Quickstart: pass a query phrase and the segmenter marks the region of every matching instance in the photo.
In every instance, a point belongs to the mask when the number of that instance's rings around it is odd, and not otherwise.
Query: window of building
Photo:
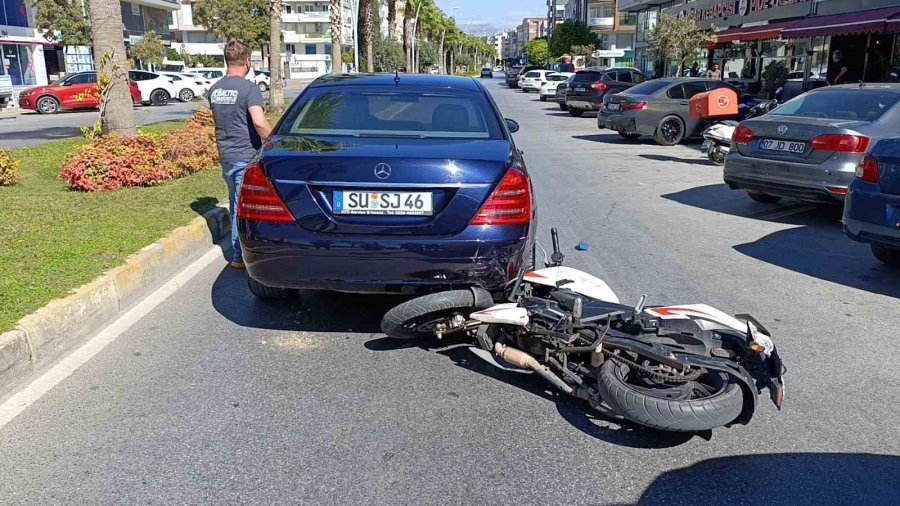
[[[306,44],[305,47],[305,54],[308,55],[313,55],[317,54],[316,48],[316,44]]]
[[[132,3],[131,5],[130,3],[131,12],[133,16],[140,16],[141,13],[140,6],[136,4]]]
[[[296,54],[296,48],[294,44],[286,44],[286,52],[290,54]]]
[[[292,12],[292,8],[290,4],[285,4],[284,11],[287,14],[291,14]]]
[[[193,24],[192,4],[188,3],[182,4],[182,15],[183,21],[185,25],[192,26]]]
[[[34,46],[26,44],[2,44],[0,47],[0,75],[9,75],[13,86],[28,86],[36,84],[36,78],[34,70],[34,65],[31,64],[31,59],[33,55]]]

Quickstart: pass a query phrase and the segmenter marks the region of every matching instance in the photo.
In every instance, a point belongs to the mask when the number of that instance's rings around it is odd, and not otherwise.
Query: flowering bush
[[[146,135],[126,138],[115,135],[110,135],[92,139],[88,144],[78,148],[64,163],[59,177],[67,182],[70,189],[82,191],[95,191],[116,190],[123,187],[140,186],[151,186],[174,177],[176,170],[170,161],[165,158],[165,152],[158,137]]]
[[[10,186],[16,184],[19,179],[19,162],[13,159],[11,150],[5,149],[0,149],[0,186]]]
[[[161,143],[164,150],[164,158],[173,165],[173,177],[183,177],[218,164],[218,152],[216,146],[214,129],[210,127],[192,127],[193,119],[186,128],[174,131],[161,136]]]
[[[192,126],[214,127],[214,117],[211,110],[207,107],[200,107],[194,114],[188,124],[188,129]]]

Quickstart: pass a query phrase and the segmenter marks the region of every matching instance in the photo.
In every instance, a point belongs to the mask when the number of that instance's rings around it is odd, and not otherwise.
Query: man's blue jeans
[[[232,249],[233,247],[232,261],[237,262],[243,262],[241,249],[239,241],[237,219],[237,204],[239,192],[246,168],[249,163],[243,162],[232,162],[228,163],[223,163],[223,176],[229,189],[229,209],[232,221],[231,235]]]

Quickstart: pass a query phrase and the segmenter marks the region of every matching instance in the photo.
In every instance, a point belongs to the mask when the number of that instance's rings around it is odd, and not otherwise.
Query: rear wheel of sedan
[[[39,113],[44,114],[53,114],[59,112],[60,105],[58,101],[54,98],[49,96],[45,96],[40,98],[36,103],[36,109]]]
[[[757,202],[764,203],[775,203],[781,200],[782,197],[767,194],[750,190],[747,191],[749,197],[753,200]]]
[[[522,92],[524,93],[528,93],[529,91],[528,89],[522,88]]]
[[[539,101],[546,102],[547,98],[545,96],[541,96]]]
[[[446,322],[456,315],[460,315],[466,319],[475,308],[475,299],[472,290],[452,290],[427,295],[410,300],[393,308],[386,313],[381,322],[381,329],[389,337],[401,339],[424,338],[433,337],[435,326],[440,323]]]
[[[871,250],[876,259],[885,264],[892,267],[900,267],[900,249],[896,249],[875,244],[871,244]]]
[[[567,110],[566,104],[558,103],[560,110],[565,111]]]
[[[179,99],[183,102],[189,102],[193,100],[194,99],[194,95],[193,91],[187,88],[183,88],[179,93]]]
[[[672,146],[681,142],[685,134],[685,126],[683,121],[677,116],[671,115],[663,118],[659,123],[656,130],[655,141],[659,144],[665,146]]]
[[[639,138],[641,134],[635,133],[628,133],[620,131],[617,133],[623,138],[629,140],[635,140]]]
[[[268,90],[268,86],[265,82],[261,82],[259,84],[258,82],[258,87],[262,93]]]
[[[571,107],[568,107],[568,111],[571,116],[576,117],[580,117],[584,114],[584,110]]]
[[[171,97],[168,92],[162,89],[157,89],[152,91],[150,95],[150,104],[155,106],[160,105],[167,105]]]
[[[272,287],[265,285],[248,276],[248,286],[250,291],[255,297],[265,299],[285,299],[294,297],[297,292],[296,290]]]

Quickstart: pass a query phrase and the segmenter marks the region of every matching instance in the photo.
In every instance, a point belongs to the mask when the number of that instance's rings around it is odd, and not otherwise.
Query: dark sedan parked
[[[842,222],[846,234],[854,240],[870,244],[873,255],[880,261],[891,266],[900,267],[900,139],[881,140],[863,159],[858,166],[846,197]]]
[[[557,87],[555,97],[555,101],[559,106],[562,111],[567,111],[566,102],[566,96],[568,87],[571,83],[574,75],[570,77],[564,82],[560,83]]]
[[[703,120],[691,119],[689,112],[689,100],[696,94],[720,87],[730,87],[744,100],[739,91],[726,83],[716,80],[689,78],[669,78],[646,81],[633,87],[622,93],[609,95],[605,98],[603,107],[598,114],[598,127],[615,130],[625,139],[635,139],[643,135],[653,136],[658,144],[669,146],[680,143],[685,138],[698,135],[704,124]]]
[[[323,76],[309,85],[287,110],[257,159],[246,171],[238,201],[239,233],[252,294],[262,297],[285,297],[297,289],[323,289],[343,291],[409,293],[475,285],[498,291],[527,266],[534,235],[535,209],[530,179],[510,133],[519,129],[515,121],[505,120],[484,86],[477,79],[445,76],[402,74],[398,81],[394,74]]]
[[[579,117],[587,111],[597,111],[602,107],[604,97],[609,94],[619,93],[628,89],[637,84],[647,80],[646,76],[634,69],[626,68],[589,68],[576,72],[566,91],[566,108],[572,116]]]
[[[505,80],[508,87],[513,88],[518,88],[519,77],[532,70],[542,69],[542,66],[535,65],[523,66],[525,67],[518,66],[509,68],[506,73]]]

